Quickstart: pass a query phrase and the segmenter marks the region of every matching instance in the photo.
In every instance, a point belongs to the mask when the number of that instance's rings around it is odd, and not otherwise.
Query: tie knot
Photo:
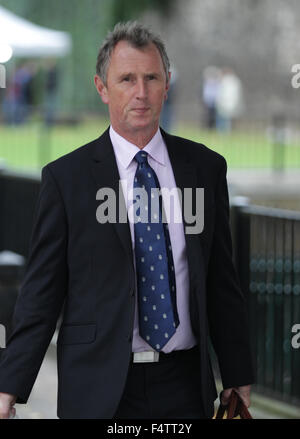
[[[148,153],[143,151],[139,151],[135,156],[135,160],[139,163],[137,164],[143,164],[148,163],[147,159],[148,155]]]

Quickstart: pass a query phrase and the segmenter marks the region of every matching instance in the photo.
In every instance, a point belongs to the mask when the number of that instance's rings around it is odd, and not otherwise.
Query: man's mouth
[[[149,110],[149,107],[136,107],[138,108],[134,108],[131,110],[137,113],[142,114]]]

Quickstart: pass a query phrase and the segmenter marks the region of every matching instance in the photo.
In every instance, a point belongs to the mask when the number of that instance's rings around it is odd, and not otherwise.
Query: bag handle
[[[252,419],[252,417],[249,411],[243,401],[235,389],[232,390],[228,403],[229,404],[223,405],[220,403],[216,416],[216,419],[222,419],[226,411],[227,415],[226,419],[232,419],[240,415],[241,419]],[[220,400],[221,402],[222,393],[221,391],[220,396]]]

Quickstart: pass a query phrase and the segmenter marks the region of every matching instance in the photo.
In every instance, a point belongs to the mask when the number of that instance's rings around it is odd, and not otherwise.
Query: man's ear
[[[166,84],[164,99],[167,100],[169,87],[170,87],[171,76],[171,72],[168,73],[168,78]]]
[[[101,79],[98,75],[95,75],[94,79],[94,83],[96,87],[97,91],[101,98],[102,99],[103,103],[108,104],[108,95],[107,88]]]

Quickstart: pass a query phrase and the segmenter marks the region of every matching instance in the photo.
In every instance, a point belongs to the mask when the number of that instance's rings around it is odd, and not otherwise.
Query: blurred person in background
[[[216,129],[217,111],[217,102],[220,89],[221,72],[218,68],[213,66],[209,66],[204,70],[203,75],[202,97],[202,101],[204,105],[205,111],[205,126],[209,129]]]
[[[45,75],[44,98],[44,111],[45,125],[50,126],[54,124],[56,119],[58,93],[59,77],[59,72],[57,62],[55,59],[48,59],[45,65]]]
[[[253,381],[246,306],[233,264],[229,219],[229,209],[225,159],[203,145],[168,134],[159,127],[159,120],[170,82],[170,65],[163,40],[146,27],[136,22],[119,23],[107,37],[99,51],[95,79],[96,89],[109,111],[111,125],[99,138],[48,164],[42,169],[42,179],[26,273],[16,305],[14,317],[14,330],[0,361],[0,418],[7,418],[14,409],[15,402],[26,404],[64,304],[64,310],[57,342],[58,382],[58,417],[74,419],[85,418],[211,418],[214,413],[214,401],[217,395],[209,354],[209,335],[212,341],[218,358],[224,390],[222,400],[226,404],[234,387],[249,407],[250,402],[250,385]],[[183,220],[185,202],[191,210],[196,201],[185,198],[185,189],[205,188],[205,229],[190,232]],[[162,220],[167,201],[164,190],[154,211],[151,200],[161,189],[171,190],[178,188],[185,199],[181,205],[179,193],[175,190],[173,210],[167,223]],[[147,195],[146,199],[128,199],[125,185]],[[119,205],[107,205],[103,191],[109,190],[119,201]],[[135,221],[128,221],[130,208],[139,202]],[[104,212],[116,209],[118,216],[106,218]],[[140,221],[150,209],[151,216]]]
[[[4,120],[10,124],[22,124],[26,122],[31,112],[34,101],[34,81],[36,73],[36,65],[30,61],[25,61],[17,69],[11,81],[8,85],[6,95],[3,101],[3,106]]]
[[[233,129],[233,124],[242,114],[244,105],[243,102],[243,93],[241,81],[231,68],[224,68],[221,75],[216,102],[216,125],[218,130],[222,132],[229,132]]]

